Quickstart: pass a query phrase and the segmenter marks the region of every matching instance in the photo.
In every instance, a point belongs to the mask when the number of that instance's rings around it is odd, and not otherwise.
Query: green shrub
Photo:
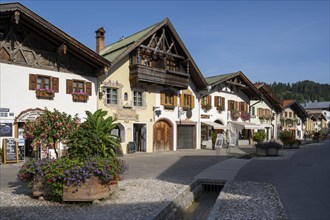
[[[68,148],[68,156],[72,158],[78,158],[82,160],[86,159],[93,156],[98,156],[106,158],[115,157],[116,148],[120,146],[118,138],[115,136],[111,135],[111,130],[116,126],[115,121],[112,117],[104,118],[106,116],[107,112],[100,109],[93,114],[88,111],[86,112],[87,118],[72,135],[69,136],[67,144]]]
[[[279,135],[280,140],[282,141],[284,145],[290,145],[290,141],[294,140],[294,137],[293,137],[291,132],[289,131],[282,131]]]
[[[263,140],[264,142],[266,136],[264,130],[260,130],[254,134],[253,137],[253,141],[257,142],[258,143],[263,143]]]

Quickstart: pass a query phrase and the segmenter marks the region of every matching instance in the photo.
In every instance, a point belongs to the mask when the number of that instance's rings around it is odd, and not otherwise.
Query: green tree
[[[85,122],[82,123],[79,127],[68,139],[68,144],[67,142],[69,156],[72,157],[79,158],[82,160],[95,156],[99,156],[105,158],[114,157],[116,156],[115,152],[119,145],[118,137],[111,135],[111,130],[116,127],[115,120],[111,117],[104,118],[108,113],[99,109],[93,114],[87,110],[86,113],[87,117]]]
[[[41,115],[37,117],[35,121],[27,121],[24,126],[24,130],[23,134],[25,139],[32,139],[32,146],[41,146],[44,148],[48,147],[50,148],[54,148],[55,154],[58,159],[58,153],[56,147],[56,143],[66,139],[70,133],[76,130],[80,122],[80,121],[77,115],[73,117],[63,112],[62,113],[55,109],[54,109],[53,113],[46,108]]]

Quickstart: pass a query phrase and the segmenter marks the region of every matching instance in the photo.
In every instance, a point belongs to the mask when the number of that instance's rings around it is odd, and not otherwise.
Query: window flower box
[[[72,97],[73,101],[78,102],[87,102],[88,98],[89,97],[87,93],[81,92],[74,92],[73,94],[72,92]]]
[[[216,108],[219,113],[222,113],[224,110],[224,106],[217,106]]]
[[[246,121],[250,119],[250,114],[246,112],[241,112],[241,114],[240,115],[243,121]]]
[[[207,105],[202,105],[202,109],[205,111],[209,111],[212,107],[210,104],[205,104]]]
[[[37,98],[50,99],[54,98],[55,94],[55,91],[51,89],[39,89],[41,88],[35,90],[36,93],[36,96]]]
[[[233,121],[236,121],[240,116],[240,112],[238,111],[231,111],[231,117]]]

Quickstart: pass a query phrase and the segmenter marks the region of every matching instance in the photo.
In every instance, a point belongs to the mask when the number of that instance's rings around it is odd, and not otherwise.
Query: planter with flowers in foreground
[[[54,160],[45,158],[43,159],[34,159],[27,162],[19,169],[18,177],[22,180],[29,181],[34,190],[39,190],[32,193],[36,196],[43,196],[47,199],[55,201],[91,201],[108,197],[111,189],[116,188],[113,183],[122,179],[122,175],[126,173],[128,169],[126,162],[116,157],[114,151],[118,143],[116,139],[109,133],[115,126],[111,117],[104,119],[106,112],[98,110],[94,114],[86,112],[87,118],[73,134],[68,138],[67,143],[69,150],[68,155]],[[33,187],[34,184],[39,184],[39,187]]]

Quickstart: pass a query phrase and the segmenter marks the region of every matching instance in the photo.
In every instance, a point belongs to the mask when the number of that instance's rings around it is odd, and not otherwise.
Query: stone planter
[[[98,179],[98,178],[94,176],[84,182],[82,185],[78,187],[74,186],[64,186],[63,193],[63,198],[62,196],[63,201],[92,201],[108,197],[110,192],[110,186],[107,184],[101,184],[101,183]]]
[[[271,149],[267,149],[267,156],[278,156],[278,153],[279,149],[275,148],[269,148]]]
[[[262,148],[256,148],[256,152],[257,156],[267,156],[267,150]]]
[[[278,156],[278,153],[279,149],[275,148],[264,149],[262,148],[256,148],[256,154],[259,156]]]

